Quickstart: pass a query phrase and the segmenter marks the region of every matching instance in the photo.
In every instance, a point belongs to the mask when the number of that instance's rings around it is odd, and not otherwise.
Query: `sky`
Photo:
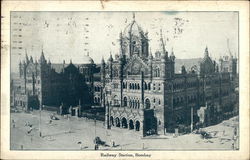
[[[17,73],[19,61],[25,59],[25,52],[29,56],[33,55],[33,59],[39,59],[42,48],[46,57],[53,63],[62,63],[64,59],[68,64],[70,60],[74,63],[81,63],[83,56],[89,54],[93,59],[95,63],[100,63],[103,56],[106,61],[110,54],[114,55],[119,53],[119,34],[124,31],[125,27],[132,22],[134,13],[136,22],[140,25],[144,32],[148,31],[149,42],[149,46],[153,54],[160,49],[159,38],[160,40],[160,31],[162,28],[162,34],[165,41],[167,50],[170,52],[173,47],[176,58],[180,59],[195,58],[203,57],[206,46],[208,47],[209,53],[212,58],[218,60],[220,56],[228,55],[228,47],[233,55],[238,55],[238,12],[169,12],[165,12],[11,12],[11,70]]]

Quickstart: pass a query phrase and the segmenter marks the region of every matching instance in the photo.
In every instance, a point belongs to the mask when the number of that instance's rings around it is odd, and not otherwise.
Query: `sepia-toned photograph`
[[[98,11],[11,11],[10,17],[10,150],[49,151],[156,151],[206,151],[217,150],[228,151],[239,150],[239,25],[239,12],[233,11],[114,11],[105,12]],[[142,155],[138,154],[124,155],[125,156],[147,157],[146,153]],[[100,157],[113,157],[108,153],[103,153]]]

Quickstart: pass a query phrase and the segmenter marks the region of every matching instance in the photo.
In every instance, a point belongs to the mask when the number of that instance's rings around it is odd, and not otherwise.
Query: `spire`
[[[170,58],[174,61],[175,59],[174,50],[173,52],[173,48],[172,46]]]
[[[208,47],[206,45],[205,52],[205,57],[208,57],[209,55],[208,51]]]
[[[165,46],[165,45],[162,34],[162,29],[160,29],[160,46],[162,50],[162,51],[164,55],[166,51]]]
[[[109,61],[111,61],[112,63],[113,60],[111,52],[110,51],[110,56]]]
[[[42,63],[46,62],[43,50],[42,48],[42,52],[40,58],[40,63]]]
[[[25,49],[26,62],[27,64],[29,61],[29,59],[27,53],[27,49]]]
[[[171,56],[174,56],[174,53],[173,48],[172,46],[171,52]]]
[[[70,64],[72,64],[72,59],[70,59]]]
[[[135,21],[135,13],[133,11],[133,21]]]
[[[101,64],[105,64],[104,57],[102,56]]]
[[[30,56],[30,62],[33,63],[33,58],[34,57]]]

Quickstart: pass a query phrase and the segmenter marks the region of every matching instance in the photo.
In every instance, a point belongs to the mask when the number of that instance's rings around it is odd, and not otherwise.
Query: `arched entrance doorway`
[[[116,124],[116,127],[120,127],[120,119],[117,117],[115,120]]]
[[[134,129],[134,124],[133,120],[129,120],[129,129]]]
[[[138,121],[136,121],[135,125],[136,123],[135,127],[136,125],[136,131],[140,131],[140,122]]]
[[[123,117],[122,120],[122,128],[128,128],[128,126],[126,118]]]
[[[150,101],[151,100],[147,99],[145,101],[145,107],[146,109],[150,109]]]
[[[114,125],[114,120],[112,116],[110,118],[110,123],[113,127]]]

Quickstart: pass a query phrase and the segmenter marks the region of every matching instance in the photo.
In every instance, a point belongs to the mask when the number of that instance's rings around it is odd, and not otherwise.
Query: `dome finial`
[[[135,21],[135,13],[133,11],[133,21]]]

